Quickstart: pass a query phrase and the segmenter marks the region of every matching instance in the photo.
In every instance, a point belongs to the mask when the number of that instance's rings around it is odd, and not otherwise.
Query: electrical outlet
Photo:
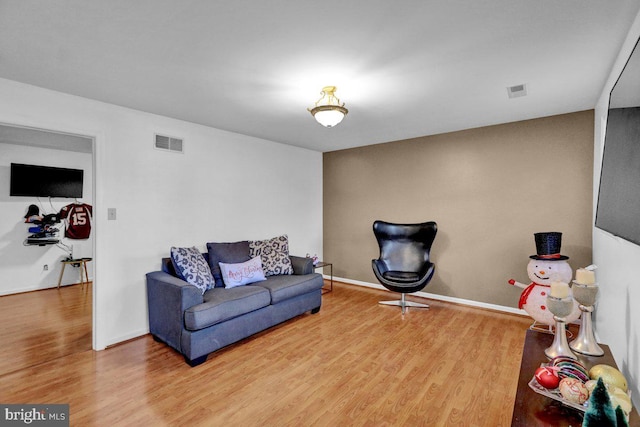
[[[108,214],[107,219],[110,220],[116,220],[116,208],[108,208]]]
[[[44,264],[43,267],[43,271],[48,271],[48,264]]]

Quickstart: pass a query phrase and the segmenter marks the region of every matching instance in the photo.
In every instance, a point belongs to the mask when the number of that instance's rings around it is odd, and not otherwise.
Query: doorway
[[[3,355],[14,362],[0,366],[0,375],[66,355],[93,348],[95,317],[93,262],[86,262],[88,276],[82,281],[79,268],[73,265],[62,273],[62,261],[69,258],[95,258],[95,228],[87,239],[72,240],[65,237],[65,223],[53,224],[58,230],[59,244],[41,245],[25,244],[32,224],[25,223],[25,215],[30,205],[36,205],[41,214],[53,214],[72,203],[84,203],[93,207],[95,198],[95,137],[12,124],[0,124],[0,176],[7,185],[0,189],[0,273],[4,277],[0,288],[0,304],[17,310],[12,319],[3,321],[3,333],[11,344],[11,354]],[[11,163],[79,169],[84,171],[82,198],[77,199],[9,196],[9,188]]]

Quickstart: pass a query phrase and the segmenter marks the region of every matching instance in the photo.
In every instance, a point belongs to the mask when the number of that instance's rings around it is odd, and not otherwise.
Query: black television
[[[52,197],[67,198],[81,198],[83,193],[83,185],[84,171],[80,169],[74,169],[35,165],[11,163],[10,174],[10,196]]]
[[[606,130],[596,214],[595,226],[612,234],[634,243],[640,245],[640,49],[637,43],[611,93]]]

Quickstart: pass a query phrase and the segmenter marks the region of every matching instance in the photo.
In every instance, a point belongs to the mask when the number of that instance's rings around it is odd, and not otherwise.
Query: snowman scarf
[[[533,282],[521,293],[518,306],[521,310],[522,309],[528,298],[528,297],[535,287],[536,286],[541,286],[550,287],[550,285],[540,284]]]

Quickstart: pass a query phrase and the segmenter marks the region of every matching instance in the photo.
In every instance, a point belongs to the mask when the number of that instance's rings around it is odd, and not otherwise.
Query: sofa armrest
[[[147,294],[149,318],[149,330],[154,337],[163,341],[177,350],[181,352],[181,335],[184,328],[184,310],[203,302],[203,296],[199,289],[182,280],[162,271],[156,271],[146,274],[147,286]]]
[[[310,274],[314,273],[314,269],[313,262],[312,258],[295,256],[291,255],[289,257],[291,261],[293,269],[293,275],[301,275]]]

